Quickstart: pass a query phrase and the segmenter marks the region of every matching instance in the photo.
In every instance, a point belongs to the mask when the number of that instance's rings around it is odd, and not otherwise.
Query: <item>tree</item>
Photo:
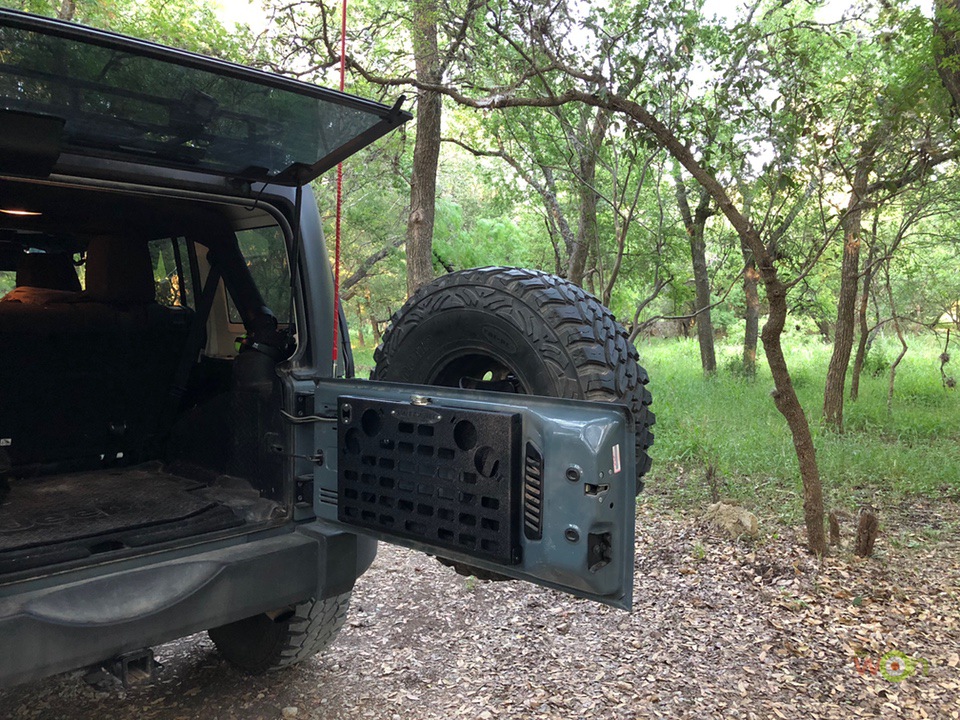
[[[417,289],[433,279],[433,234],[436,209],[436,180],[441,142],[442,97],[438,92],[426,88],[441,82],[443,67],[438,48],[437,18],[438,12],[436,0],[413,0],[410,5],[412,13],[411,31],[416,77],[419,83],[417,107],[417,128],[411,179],[410,209],[406,236],[407,292],[411,297]]]
[[[850,52],[843,71],[849,74],[851,65],[862,67],[864,80],[850,86],[850,94],[835,96],[836,123],[846,128],[847,141],[836,145],[837,170],[849,179],[849,198],[841,218],[843,246],[834,346],[826,378],[823,411],[823,424],[841,433],[843,429],[844,389],[856,328],[857,295],[861,280],[860,255],[864,211],[923,179],[936,166],[956,157],[942,90],[931,71],[934,60],[928,39],[932,29],[917,9],[903,7],[898,3],[888,3],[873,17],[867,17],[854,38],[855,52]]]
[[[711,195],[704,189],[700,189],[698,203],[692,212],[688,200],[688,191],[678,171],[675,177],[677,201],[684,226],[689,238],[695,288],[696,292],[695,314],[702,369],[705,375],[713,375],[716,371],[716,357],[714,345],[714,329],[710,313],[711,301],[710,281],[707,270],[704,234],[707,221],[714,213],[711,204]]]
[[[488,24],[487,29],[494,34],[484,42],[499,42],[504,46],[517,48],[515,62],[523,69],[493,86],[472,82],[468,93],[462,83],[433,86],[463,105],[485,110],[496,110],[512,107],[556,107],[576,102],[608,111],[642,128],[650,139],[669,153],[710,196],[755,258],[771,310],[761,337],[775,383],[774,401],[791,430],[804,488],[804,511],[810,548],[816,553],[825,553],[823,498],[814,445],[808,422],[794,390],[780,339],[788,312],[787,293],[791,285],[781,277],[775,258],[755,225],[747,218],[719,178],[679,134],[685,127],[668,110],[668,104],[658,105],[656,91],[675,93],[668,88],[671,78],[660,75],[637,92],[621,93],[624,69],[628,68],[631,76],[637,72],[637,61],[607,57],[601,62],[590,62],[588,50],[609,47],[602,39],[579,39],[574,48],[568,40],[575,24],[582,33],[571,9],[563,2],[554,5],[548,18],[539,2],[515,2],[510,4],[511,22],[504,22],[505,14],[492,14],[502,22]],[[615,38],[621,51],[635,58],[640,34],[648,31],[651,24],[664,23],[660,33],[679,48],[692,47],[704,29],[703,19],[695,12],[679,13],[675,7],[661,9],[646,5],[632,7],[633,15],[621,17],[616,9],[591,8],[588,28],[604,38]],[[667,69],[676,65],[676,52],[669,62],[650,50],[644,59],[664,61]],[[655,73],[657,65],[651,61],[642,70]]]
[[[0,0],[0,4],[38,14],[101,28],[237,62],[249,63],[257,58],[251,57],[252,34],[246,26],[227,27],[218,19],[213,0]]]
[[[481,0],[467,0],[459,7],[446,6],[441,14],[437,0],[413,0],[408,16],[402,6],[373,2],[352,4],[352,11],[359,21],[351,24],[346,63],[348,71],[366,85],[383,91],[408,86],[417,89],[415,130],[416,136],[410,175],[410,201],[406,239],[407,290],[409,294],[433,278],[433,234],[436,215],[436,180],[441,146],[442,94],[431,88],[439,84],[454,64],[462,60],[467,32],[484,4]],[[339,61],[340,49],[336,41],[337,23],[333,20],[338,3],[300,1],[291,3],[274,0],[269,3],[279,27],[273,31],[272,46],[286,50],[279,54],[273,69],[293,73],[302,78],[317,80],[320,73]],[[405,47],[413,47],[412,57]]]

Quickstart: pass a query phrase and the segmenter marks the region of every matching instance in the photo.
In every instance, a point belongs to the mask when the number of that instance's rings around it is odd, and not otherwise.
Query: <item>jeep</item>
[[[398,102],[392,107],[260,71],[73,24],[0,9],[0,638],[7,651],[0,658],[0,687],[86,666],[150,667],[149,647],[204,630],[225,658],[252,673],[289,666],[326,648],[344,623],[352,587],[374,559],[378,540],[396,543],[436,556],[464,573],[525,580],[626,609],[631,606],[635,505],[653,437],[647,377],[623,328],[595,298],[559,277],[516,268],[485,268],[448,274],[418,291],[390,321],[370,380],[355,380],[345,317],[335,302],[334,281],[310,181],[411,118]]]

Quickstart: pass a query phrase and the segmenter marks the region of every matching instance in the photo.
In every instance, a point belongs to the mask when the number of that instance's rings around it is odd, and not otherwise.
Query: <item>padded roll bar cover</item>
[[[255,283],[240,249],[236,234],[222,216],[211,216],[211,223],[200,229],[190,238],[209,248],[208,259],[211,265],[216,264],[220,271],[226,288],[234,302],[249,337],[254,341],[282,350],[286,344],[286,335],[277,331],[278,323],[274,315],[267,306]]]

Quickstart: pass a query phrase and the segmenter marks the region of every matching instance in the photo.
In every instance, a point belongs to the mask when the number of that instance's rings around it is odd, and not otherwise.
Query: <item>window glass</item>
[[[278,226],[239,231],[236,233],[241,251],[255,283],[261,294],[267,307],[272,311],[280,324],[289,323],[291,295],[289,266],[283,234]],[[243,322],[231,298],[228,303],[231,323]]]
[[[84,153],[122,153],[144,162],[256,179],[279,178],[286,184],[296,184],[290,174],[300,163],[310,166],[319,163],[316,173],[335,165],[337,153],[356,143],[366,144],[375,138],[363,134],[377,126],[382,134],[393,127],[390,108],[323,89],[237,67],[225,70],[213,67],[213,61],[182,60],[174,51],[142,46],[134,40],[86,41],[24,27],[0,27],[3,72],[0,76],[0,108],[25,111],[64,119],[63,146]]]
[[[16,285],[16,271],[0,271],[0,297],[1,297],[14,289]]]
[[[156,294],[156,300],[159,304],[169,307],[194,307],[193,286],[186,243],[183,238],[169,238],[149,242]]]
[[[29,244],[22,245],[16,244],[0,245],[0,298],[17,288],[17,276],[29,256],[49,256],[53,266],[44,264],[45,269],[38,269],[34,263],[34,271],[28,271],[22,284],[43,287],[59,288],[74,287],[72,276],[76,276],[82,290],[85,286],[85,269],[83,265],[83,254],[78,252],[74,253],[53,242],[41,242],[31,239]],[[38,274],[53,285],[48,285],[42,281],[38,286]],[[50,240],[44,236],[43,240]]]

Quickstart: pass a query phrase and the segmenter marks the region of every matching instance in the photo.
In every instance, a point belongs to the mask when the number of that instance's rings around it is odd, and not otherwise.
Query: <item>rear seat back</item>
[[[110,237],[92,240],[87,250],[86,291],[42,288],[23,286],[0,301],[0,441],[6,445],[15,470],[28,471],[29,466],[67,463],[85,465],[122,458],[126,461],[142,460],[157,430],[156,420],[168,394],[194,313],[186,308],[164,308],[155,301],[154,277],[146,240]]]
[[[16,283],[18,287],[40,288],[57,291],[80,292],[81,286],[73,262],[72,255],[64,253],[21,253],[16,272]]]

